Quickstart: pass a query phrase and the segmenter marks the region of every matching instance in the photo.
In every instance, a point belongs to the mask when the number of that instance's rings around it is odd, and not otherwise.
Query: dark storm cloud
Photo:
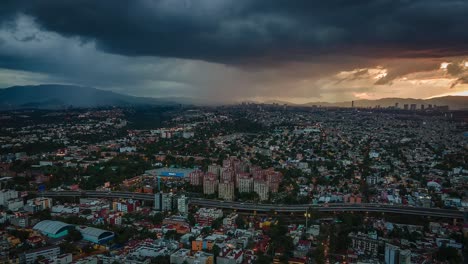
[[[467,54],[468,32],[465,27],[468,23],[468,2],[456,0],[352,0],[319,1],[305,0],[285,1],[257,0],[198,0],[141,0],[131,1],[101,0],[3,0],[0,4],[0,15],[5,22],[16,13],[31,15],[42,28],[67,36],[79,36],[83,41],[90,40],[95,41],[100,49],[108,52],[130,56],[153,56],[195,59],[225,63],[241,63],[281,61],[309,59],[313,56],[333,53],[374,57],[395,57],[431,57]]]

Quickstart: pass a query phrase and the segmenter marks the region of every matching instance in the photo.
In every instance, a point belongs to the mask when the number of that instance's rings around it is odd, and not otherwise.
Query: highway
[[[266,212],[293,213],[305,212],[308,208],[322,212],[370,212],[391,213],[407,215],[414,215],[449,218],[459,219],[463,219],[463,211],[449,209],[429,208],[394,205],[380,204],[349,204],[339,203],[315,205],[311,204],[290,205],[264,204],[248,203],[214,200],[199,198],[189,198],[189,204],[207,207],[212,207],[244,211]],[[80,197],[103,198],[114,198],[133,199],[145,201],[154,201],[154,194],[149,194],[126,192],[113,192],[91,191],[59,191],[53,192],[49,191],[39,194],[45,197]]]

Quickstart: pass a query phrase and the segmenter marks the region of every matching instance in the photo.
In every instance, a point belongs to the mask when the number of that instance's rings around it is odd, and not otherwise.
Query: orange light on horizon
[[[447,62],[442,62],[440,66],[440,69],[446,70],[449,64],[452,64]]]

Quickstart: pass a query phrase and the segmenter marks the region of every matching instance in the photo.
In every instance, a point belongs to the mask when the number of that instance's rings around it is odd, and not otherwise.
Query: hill
[[[140,97],[136,97],[98,89],[89,87],[84,87],[80,86],[47,84],[48,85],[20,86],[15,86],[3,89],[0,89],[0,109],[36,108],[42,108],[47,109],[71,107],[92,107],[115,106],[150,105],[167,105],[176,104],[172,101],[163,99]]]
[[[48,84],[41,85],[21,86],[16,86],[0,89],[0,110],[6,110],[26,108],[55,109],[74,107],[81,107],[126,106],[157,105],[166,105],[185,104],[208,105],[214,104],[203,100],[194,98],[178,97],[155,98],[145,97],[136,97],[98,89],[90,87],[68,85]],[[449,106],[451,110],[455,110],[468,109],[468,96],[446,96],[427,99],[399,98],[386,98],[375,100],[354,100],[354,107],[374,107],[378,105],[383,108],[393,106],[398,103],[400,109],[405,104],[416,104],[419,109],[423,103],[426,107],[430,104],[440,106]],[[293,104],[285,101],[271,100],[263,103],[270,103],[294,105],[299,106],[310,106],[314,105],[328,107],[351,107],[351,101],[331,103],[327,102],[312,102],[304,104]]]

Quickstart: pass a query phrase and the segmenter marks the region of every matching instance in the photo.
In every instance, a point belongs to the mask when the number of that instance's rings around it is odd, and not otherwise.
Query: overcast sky
[[[294,102],[327,101],[331,102],[363,98],[402,97],[425,98],[449,94],[468,94],[468,1],[458,0],[320,0],[131,0],[0,0],[0,88],[17,85],[52,83],[85,85],[137,96],[165,97],[170,96],[192,97],[211,102],[276,99]]]

